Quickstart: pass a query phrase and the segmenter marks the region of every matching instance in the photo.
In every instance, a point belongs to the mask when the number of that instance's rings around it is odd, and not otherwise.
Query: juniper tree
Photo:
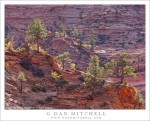
[[[94,94],[95,88],[96,85],[101,84],[101,83],[104,79],[105,73],[104,67],[102,67],[99,65],[99,61],[100,62],[98,57],[95,55],[90,57],[89,65],[86,72],[84,73],[82,73],[82,75],[85,81],[84,83],[87,88],[91,91],[92,95]]]
[[[63,70],[64,70],[66,62],[70,60],[69,55],[70,55],[69,52],[64,52],[64,53],[57,56],[56,55],[56,59],[58,59],[58,60],[62,65]]]
[[[30,25],[29,24],[28,30],[26,36],[26,41],[28,41],[30,43],[35,44],[36,42],[37,46],[37,52],[39,52],[39,42],[45,38],[47,37],[47,31],[42,21],[40,20],[42,19],[37,18],[36,17]]]

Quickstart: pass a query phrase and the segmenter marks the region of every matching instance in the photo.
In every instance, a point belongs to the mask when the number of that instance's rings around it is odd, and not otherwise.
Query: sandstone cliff
[[[89,92],[85,87],[81,85],[83,82],[81,79],[81,71],[70,71],[72,70],[65,71],[61,70],[56,60],[50,55],[44,55],[40,53],[22,53],[6,51],[5,54],[6,58],[5,59],[6,66],[5,71],[5,101],[6,101],[5,105],[6,109],[46,109],[102,109],[144,109],[144,104],[140,100],[139,94],[137,89],[130,86],[116,86],[108,82],[102,89],[100,86],[95,95],[92,99]],[[67,83],[61,83],[64,85],[56,92],[56,83],[50,74],[50,71],[54,71],[58,72],[61,76],[63,80],[67,80]],[[20,71],[24,72],[27,81],[23,83],[23,90],[22,94],[19,92],[20,88],[20,83],[17,79],[17,76]],[[25,67],[24,68],[23,63],[25,63]]]

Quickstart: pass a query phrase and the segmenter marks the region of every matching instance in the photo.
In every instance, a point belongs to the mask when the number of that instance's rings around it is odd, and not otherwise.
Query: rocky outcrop
[[[6,65],[5,72],[5,109],[41,109],[45,108],[48,109],[143,109],[144,105],[141,101],[136,89],[130,86],[122,86],[118,87],[112,86],[109,83],[103,87],[99,87],[99,90],[96,90],[94,97],[91,97],[90,91],[82,85],[83,81],[81,74],[83,72],[76,70],[61,70],[61,69],[57,61],[50,55],[44,55],[41,53],[34,52],[24,53],[9,51],[5,51],[5,61]],[[22,94],[19,92],[20,88],[20,82],[17,78],[20,71],[24,72],[27,81],[23,82],[23,90]],[[61,84],[57,91],[56,89],[57,81],[52,78],[50,72],[53,71],[58,72],[61,77]],[[40,68],[44,76],[35,75],[35,72]],[[21,65],[22,58],[28,60],[25,67]],[[31,72],[34,71],[34,75],[33,72]]]

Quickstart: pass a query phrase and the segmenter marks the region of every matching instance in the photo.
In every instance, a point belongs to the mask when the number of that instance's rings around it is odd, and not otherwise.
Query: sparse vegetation
[[[70,68],[71,70],[75,70],[76,66],[74,63],[71,63]]]
[[[14,51],[13,45],[11,40],[10,42],[9,40],[9,42],[5,44],[5,49],[9,51]]]
[[[55,80],[56,84],[56,87],[58,93],[59,87],[63,86],[61,84],[60,78],[62,77],[56,72],[52,71],[51,73],[51,77]]]
[[[78,29],[74,26],[73,27],[71,33],[73,37],[75,37],[77,39],[79,35]]]
[[[109,36],[108,35],[100,34],[99,33],[98,38],[100,40],[95,43],[99,45],[100,44],[104,44],[106,40],[109,40]]]
[[[77,88],[79,86],[77,85],[68,85],[66,88],[67,91],[71,91]]]
[[[96,56],[91,56],[89,63],[89,67],[88,67],[86,72],[82,74],[83,77],[85,81],[84,84],[91,92],[92,94],[93,95],[95,91],[95,87],[100,84],[101,84],[101,83],[104,79],[105,72],[103,67],[100,67],[99,62],[99,58]]]
[[[25,82],[27,80],[24,73],[23,72],[19,72],[18,75],[17,79],[20,81],[20,92],[22,95],[23,87],[23,82]]]
[[[129,54],[123,53],[119,53],[118,55],[117,53],[118,59],[116,60],[111,60],[108,64],[107,62],[107,67],[113,69],[114,72],[113,73],[115,76],[120,78],[120,83],[123,83],[124,82],[124,78],[127,76],[137,77],[136,76],[136,74],[134,72],[135,70],[131,65],[132,62],[131,61],[129,58]]]
[[[41,6],[38,7],[38,14],[39,18],[36,18],[28,25],[29,19],[34,18],[29,16],[27,18],[24,10],[29,11],[35,6],[30,6],[30,10],[26,5],[25,9],[19,9],[18,15],[12,12],[13,16],[20,15],[28,21],[22,22],[22,19],[17,19],[17,21],[12,22],[10,21],[16,17],[7,17],[10,14],[6,14],[6,18],[9,23],[5,23],[5,87],[6,85],[5,92],[6,92],[5,97],[6,106],[14,106],[21,108],[24,106],[35,107],[35,109],[47,108],[54,109],[124,109],[145,109],[145,81],[144,83],[145,75],[145,34],[143,14],[144,7],[137,6],[138,9],[132,11],[132,6],[118,6],[103,6],[83,7],[79,6],[75,7],[60,6],[50,7],[47,15],[47,8],[43,9],[46,13],[42,16],[40,9]],[[12,9],[18,9],[20,6],[12,7],[7,5],[6,12]],[[124,20],[121,22],[123,15],[131,19],[128,21]],[[138,18],[136,23],[132,21]],[[63,9],[66,11],[61,15]],[[128,12],[132,13],[128,16]],[[43,20],[39,19],[43,16]],[[28,29],[26,32],[26,27],[27,25]],[[139,86],[139,90],[135,88]],[[137,14],[134,13],[138,10]],[[139,78],[134,79],[136,76]],[[57,11],[57,17],[55,11]],[[133,12],[135,15],[132,16]]]
[[[50,96],[49,96],[44,100],[47,102],[51,102],[53,98]]]
[[[70,60],[69,55],[71,54],[68,52],[64,52],[64,53],[57,56],[56,55],[56,60],[57,58],[62,65],[62,69],[64,70],[66,62]]]
[[[35,85],[31,87],[32,92],[39,92],[40,91],[40,87],[36,85]]]
[[[94,38],[94,31],[92,31],[91,36],[89,42],[90,40],[91,50],[93,50],[95,45],[96,41]]]
[[[36,84],[32,86],[31,89],[32,92],[37,92],[41,91],[42,92],[46,92],[47,91],[45,87],[41,87],[41,85],[37,84]]]
[[[39,105],[44,105],[45,104],[43,100],[38,99],[37,102]]]
[[[47,37],[47,31],[43,23],[39,18],[35,18],[31,24],[30,25],[27,32],[26,37],[26,41],[32,44],[34,43],[35,44],[36,42],[37,46],[37,52],[39,52],[39,42]]]

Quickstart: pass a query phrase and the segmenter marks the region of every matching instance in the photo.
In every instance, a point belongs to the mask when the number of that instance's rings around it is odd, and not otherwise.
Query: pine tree
[[[19,72],[18,75],[18,79],[20,82],[20,92],[22,95],[23,85],[23,81],[24,83],[27,79],[26,80],[25,76],[23,72]]]
[[[71,33],[73,36],[73,37],[78,38],[79,34],[79,33],[78,29],[74,26],[73,27]]]
[[[90,40],[89,39],[91,46],[91,50],[93,50],[95,45],[96,41],[94,38],[94,30],[92,30]]]
[[[57,56],[56,55],[56,60],[57,58],[62,65],[63,70],[64,70],[66,62],[70,60],[69,55],[70,55],[69,52],[64,52],[64,53]]]
[[[37,52],[39,52],[39,42],[45,38],[47,37],[47,31],[43,23],[39,18],[35,18],[31,24],[29,25],[28,30],[26,36],[26,41],[28,41],[28,42],[33,44],[34,43],[35,44],[36,42],[37,46]]]
[[[124,53],[121,53],[117,54],[118,59],[114,60],[112,60],[105,65],[108,69],[112,69],[113,71],[113,73],[115,76],[120,78],[120,82],[123,83],[125,78],[125,77],[129,76],[136,77],[136,74],[134,73],[135,69],[131,66],[132,61],[129,59],[129,54]]]
[[[103,67],[100,67],[99,62],[99,58],[95,55],[93,56],[91,56],[89,63],[89,67],[88,67],[86,72],[82,74],[83,77],[85,81],[84,83],[89,89],[92,93],[93,96],[95,89],[96,84],[97,85],[102,83],[101,82],[104,80],[105,72],[105,71]]]

